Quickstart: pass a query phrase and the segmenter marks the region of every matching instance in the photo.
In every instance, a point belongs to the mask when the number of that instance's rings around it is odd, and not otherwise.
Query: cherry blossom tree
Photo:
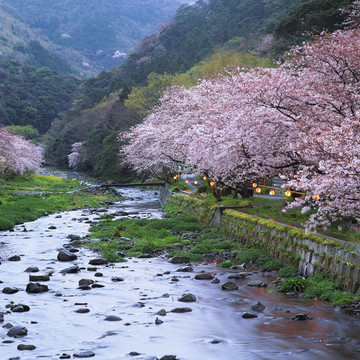
[[[72,145],[71,151],[72,151],[68,156],[69,167],[73,169],[76,169],[80,162],[80,153],[81,151],[83,146],[83,142],[77,142]]]
[[[252,181],[257,181],[262,178],[280,175],[288,179],[286,186],[306,194],[293,202],[291,206],[302,206],[304,210],[314,207],[318,210],[310,219],[312,226],[323,225],[342,217],[360,217],[359,117],[360,96],[359,92],[360,66],[360,28],[358,20],[360,12],[360,2],[356,1],[350,12],[349,27],[343,30],[314,36],[314,41],[293,49],[288,60],[277,69],[234,69],[227,74],[200,81],[198,85],[190,89],[175,87],[167,90],[160,103],[144,121],[124,136],[130,141],[123,150],[126,155],[125,160],[139,172],[146,170],[154,174],[165,173],[170,174],[176,171],[178,164],[185,164],[199,174],[205,174],[219,183],[241,190],[246,189]]]
[[[35,145],[21,137],[13,134],[4,128],[0,128],[0,176],[9,176],[17,174],[22,175],[26,173],[31,173],[38,172],[44,160],[43,154],[44,152],[43,147]]]

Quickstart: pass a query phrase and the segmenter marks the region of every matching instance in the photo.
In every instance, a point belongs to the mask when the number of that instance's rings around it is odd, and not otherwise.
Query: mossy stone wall
[[[355,246],[340,240],[331,239],[311,233],[307,234],[303,230],[246,214],[239,211],[224,208],[218,209],[212,209],[206,206],[202,201],[182,196],[175,196],[171,195],[168,201],[177,206],[183,211],[190,213],[203,221],[213,224],[233,238],[243,243],[257,244],[261,249],[266,251],[275,259],[281,258],[284,262],[298,266],[300,272],[306,276],[321,272],[332,281],[341,285],[343,289],[358,294],[360,293],[360,255]]]

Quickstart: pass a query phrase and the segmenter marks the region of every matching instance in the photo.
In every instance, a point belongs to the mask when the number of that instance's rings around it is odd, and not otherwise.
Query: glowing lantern
[[[176,174],[173,178],[175,181],[177,178]]]
[[[198,183],[197,179],[196,181],[195,179],[194,184],[197,185]]]
[[[290,197],[292,194],[292,192],[288,190],[288,191],[285,192],[285,196]]]
[[[257,187],[256,190],[257,193],[261,193],[262,189],[259,187]]]
[[[189,180],[185,180],[185,183],[188,184],[189,182]]]
[[[313,195],[313,196],[315,200],[319,200],[320,198],[321,197],[317,194]]]
[[[213,187],[215,183],[212,181],[210,183],[211,188],[212,187]]]
[[[205,176],[203,176],[203,180],[206,181],[207,181],[208,178]]]
[[[257,183],[253,182],[255,183],[252,183],[252,187],[255,188],[257,187]]]
[[[270,190],[269,193],[270,196],[272,196],[276,193],[275,192],[274,190]]]

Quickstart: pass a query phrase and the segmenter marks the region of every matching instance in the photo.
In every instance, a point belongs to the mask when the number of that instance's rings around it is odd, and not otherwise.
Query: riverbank
[[[6,326],[0,328],[1,352],[5,359],[18,357],[25,359],[44,357],[48,359],[92,357],[104,360],[155,359],[203,360],[266,359],[275,356],[280,359],[308,360],[318,358],[336,360],[357,357],[360,343],[358,339],[359,325],[353,318],[336,311],[325,302],[309,298],[290,296],[277,292],[276,271],[260,271],[252,267],[220,267],[216,262],[206,261],[178,264],[171,262],[165,254],[150,258],[133,257],[118,263],[104,261],[100,255],[101,249],[83,247],[81,243],[91,244],[92,240],[88,233],[89,226],[101,223],[107,217],[115,215],[115,221],[125,217],[135,222],[162,218],[164,213],[159,204],[157,191],[129,189],[121,191],[122,201],[99,209],[73,210],[47,216],[30,223],[16,226],[14,230],[0,233],[8,250],[21,257],[19,261],[5,261],[0,265],[2,288],[18,288],[14,293],[0,292],[0,309]],[[193,242],[200,246],[200,234],[211,243],[214,236],[205,229],[187,231],[184,247]],[[39,278],[38,283],[47,286],[48,291],[31,293],[28,284]],[[26,335],[15,337],[8,335],[10,326],[26,328]],[[63,249],[77,257],[67,261],[58,255]],[[30,267],[40,269],[37,273],[30,272]],[[105,233],[107,224],[102,226]],[[118,241],[128,241],[119,237]],[[28,311],[17,312],[21,308]],[[218,243],[224,243],[219,237]]]
[[[32,175],[27,177],[16,177],[10,180],[0,181],[0,230],[7,230],[13,228],[15,225],[34,220],[44,215],[75,208],[94,207],[100,206],[106,201],[112,201],[117,196],[112,192],[101,191],[95,192],[85,192],[84,190],[88,186],[75,179],[68,179],[57,176],[36,175]]]

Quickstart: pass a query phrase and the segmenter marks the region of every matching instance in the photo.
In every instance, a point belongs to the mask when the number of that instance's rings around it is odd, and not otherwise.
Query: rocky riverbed
[[[276,294],[274,283],[276,273],[265,273],[242,268],[222,269],[211,263],[188,264],[177,261],[169,262],[166,257],[139,259],[130,259],[125,263],[108,264],[98,253],[79,245],[79,239],[84,237],[89,226],[105,212],[127,213],[127,216],[144,218],[159,217],[163,215],[155,190],[123,189],[125,200],[98,210],[78,210],[55,214],[1,233],[0,257],[5,258],[0,266],[0,359],[72,359],[77,358],[154,360],[159,359],[205,360],[272,359],[343,359],[360,357],[359,322],[357,318],[342,313],[322,302]]]

